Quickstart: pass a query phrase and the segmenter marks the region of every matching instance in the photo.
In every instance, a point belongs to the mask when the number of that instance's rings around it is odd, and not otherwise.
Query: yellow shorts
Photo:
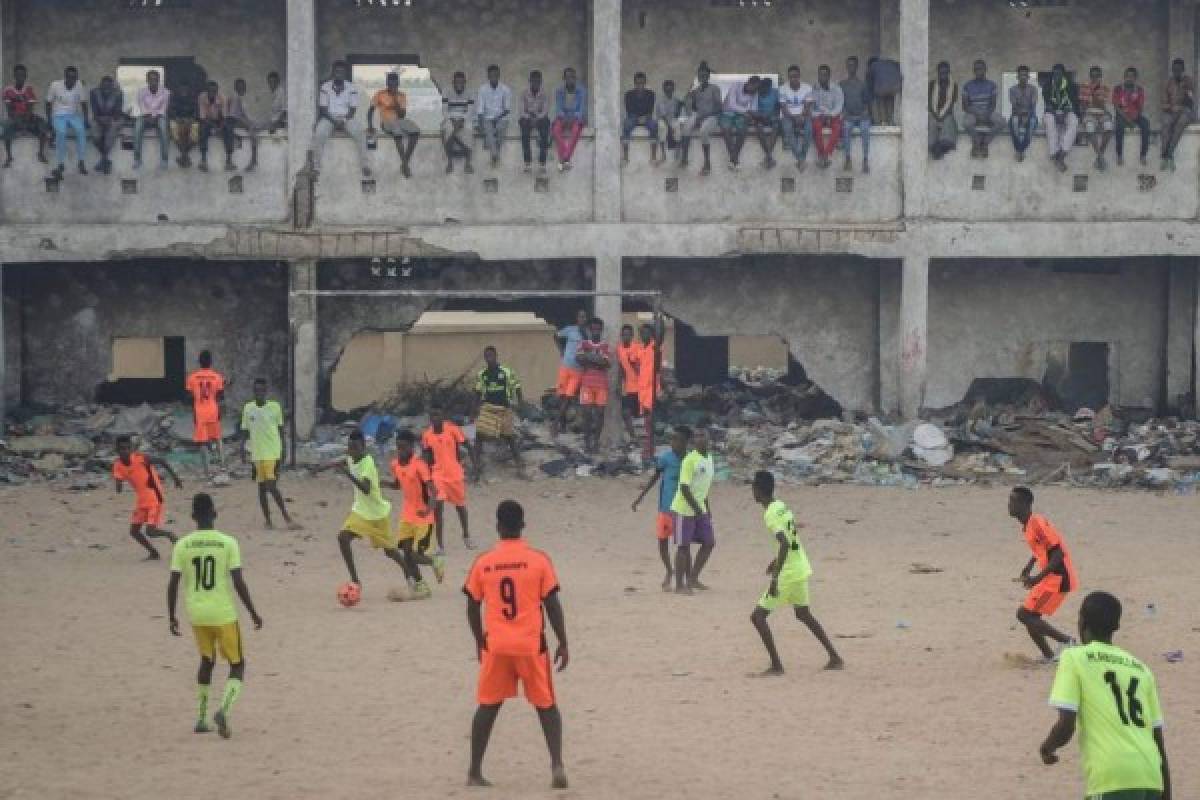
[[[193,626],[193,631],[198,649],[203,658],[214,661],[218,646],[222,656],[230,664],[240,664],[243,659],[240,636],[240,630],[238,622],[221,625],[199,626]]]
[[[365,539],[375,548],[393,549],[397,547],[397,540],[390,523],[390,515],[376,520],[368,520],[355,513],[351,512],[343,524],[342,529]]]
[[[777,596],[771,596],[768,589],[764,591],[758,602],[758,606],[767,611],[772,611],[783,605],[798,606],[809,606],[808,578],[790,579],[782,575],[777,582]]]
[[[399,541],[406,541],[410,540],[418,547],[429,539],[434,529],[433,524],[423,523],[416,523],[405,521],[400,521],[396,538]]]
[[[266,460],[264,461],[254,461],[253,464],[255,480],[259,483],[272,482],[277,480],[277,470],[278,460]]]

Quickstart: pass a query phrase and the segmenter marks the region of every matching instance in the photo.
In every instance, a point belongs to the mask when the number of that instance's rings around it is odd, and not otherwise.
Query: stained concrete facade
[[[303,433],[328,405],[329,375],[346,342],[359,330],[402,330],[433,302],[378,297],[364,302],[302,293],[346,284],[344,271],[369,270],[373,259],[449,260],[454,269],[407,285],[434,288],[661,290],[682,321],[721,333],[780,333],[807,371],[847,408],[916,414],[920,408],[954,402],[972,377],[1037,376],[1039,342],[1115,342],[1111,401],[1168,408],[1189,403],[1195,386],[1200,128],[1186,134],[1172,174],[1133,166],[1099,175],[1080,145],[1065,176],[1048,171],[1040,138],[1025,163],[1015,164],[1002,138],[987,162],[968,159],[966,143],[940,163],[928,159],[924,82],[938,59],[952,60],[962,81],[976,55],[989,60],[995,78],[1007,63],[1104,65],[1111,80],[1127,62],[1140,65],[1154,106],[1166,65],[1177,56],[1196,64],[1194,0],[1147,0],[1133,13],[1115,0],[1023,11],[989,0],[828,0],[731,9],[696,0],[460,1],[359,10],[350,0],[280,0],[255,4],[249,18],[228,16],[246,5],[226,0],[126,20],[106,3],[72,0],[55,3],[52,25],[47,4],[9,0],[0,4],[2,63],[27,62],[40,92],[68,60],[97,73],[120,58],[192,55],[219,74],[285,72],[291,123],[255,175],[144,174],[126,195],[130,154],[121,151],[113,177],[71,175],[50,192],[27,138],[17,141],[17,163],[0,175],[0,263],[13,265],[3,288],[7,400],[28,399],[11,373],[71,355],[13,326],[43,309],[14,295],[22,273],[79,261],[130,285],[108,296],[124,316],[136,286],[118,262],[147,259],[169,272],[184,259],[204,259],[219,284],[230,262],[272,272],[288,267],[277,289],[292,357],[295,413]],[[561,66],[575,65],[592,93],[591,124],[570,173],[551,172],[542,183],[517,171],[518,141],[509,140],[501,169],[481,168],[473,178],[439,176],[434,132],[422,139],[412,180],[399,178],[390,142],[370,154],[377,180],[365,187],[353,172],[351,142],[335,137],[315,187],[303,169],[315,112],[317,83],[335,56],[416,54],[440,82],[457,67],[475,73],[494,60],[517,91],[530,67],[542,68],[551,87]],[[635,70],[686,81],[701,58],[718,69],[779,70],[799,62],[809,80],[817,63],[840,65],[848,54],[893,56],[901,62],[909,87],[896,110],[900,127],[875,131],[871,173],[759,168],[756,142],[748,143],[741,172],[725,171],[719,141],[714,175],[647,165],[644,139],[622,169],[618,129],[622,94]],[[1119,260],[1119,275],[1027,271],[1029,259]],[[1014,303],[1008,316],[991,311],[993,301],[1033,284],[1040,299]],[[89,50],[107,15],[123,53]],[[595,298],[593,309],[615,327],[622,304],[610,294]],[[85,394],[93,378],[85,369],[72,393]],[[148,326],[167,330],[165,314],[151,312]],[[1056,320],[1052,337],[1036,331],[1048,315]],[[1118,319],[1126,306],[1136,306],[1139,322]],[[983,357],[975,340],[999,343]],[[240,197],[227,178],[242,177]]]

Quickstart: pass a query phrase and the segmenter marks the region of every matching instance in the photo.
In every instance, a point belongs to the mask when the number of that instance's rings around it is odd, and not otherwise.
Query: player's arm
[[[680,492],[684,499],[697,515],[701,515],[706,512],[695,499],[688,484],[681,483],[679,487]]]
[[[565,670],[569,662],[569,656],[565,620],[565,616],[559,598],[559,594],[556,589],[543,600],[543,606],[558,643],[554,659],[559,672]]]
[[[1036,558],[1031,557],[1021,572],[1018,580],[1023,583],[1026,581],[1031,573],[1036,563]]]
[[[776,532],[775,536],[779,544],[779,549],[775,558],[768,566],[768,573],[771,577],[769,592],[770,596],[776,596],[778,592],[777,584],[779,576],[787,557],[789,549],[789,544],[787,538],[783,532]]]
[[[245,443],[249,440],[249,431],[244,425],[244,421],[239,428],[237,438],[237,443],[242,465],[246,464],[247,459]]]
[[[1050,765],[1058,762],[1057,750],[1067,745],[1073,736],[1075,731],[1077,716],[1077,712],[1066,709],[1059,709],[1059,715],[1058,719],[1039,748],[1039,752],[1044,763]]]
[[[157,457],[151,457],[148,460],[151,465],[164,469],[170,476],[175,484],[176,488],[182,488],[183,484],[181,479],[169,463],[164,459]]]
[[[658,469],[646,484],[641,492],[633,502],[631,508],[636,512],[640,503],[661,478],[664,470]]]
[[[287,437],[285,434],[285,426],[282,422],[278,427],[280,446],[280,455],[279,462],[280,470],[286,460],[287,448]]]
[[[1064,557],[1062,549],[1057,546],[1048,551],[1048,559],[1046,567],[1041,571],[1035,575],[1026,578],[1025,582],[1027,586],[1031,586],[1035,585],[1048,575],[1060,571],[1064,562]]]
[[[1161,800],[1172,800],[1172,793],[1169,767],[1162,727],[1154,727],[1154,738],[1160,754],[1163,789]]]
[[[365,478],[361,479],[355,477],[343,463],[343,473],[358,490],[364,494],[370,494],[372,486],[370,479]],[[396,487],[399,488],[398,483]]]
[[[251,599],[248,588],[244,580],[241,568],[230,569],[230,573],[234,587],[242,603],[250,614],[256,629],[261,629],[263,622],[256,610]]]
[[[176,616],[177,597],[181,573],[179,571],[171,570],[167,590],[167,601],[169,625],[169,629],[172,634],[176,636],[180,635],[178,622]]]
[[[481,659],[482,652],[486,649],[486,638],[483,626],[482,617],[482,603],[468,593],[467,616],[469,626],[476,643],[477,657]]]

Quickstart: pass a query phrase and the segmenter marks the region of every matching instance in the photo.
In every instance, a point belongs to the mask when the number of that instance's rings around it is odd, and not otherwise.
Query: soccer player
[[[557,377],[556,392],[559,403],[559,415],[551,432],[558,433],[565,429],[567,416],[572,401],[578,398],[583,374],[582,368],[576,358],[580,346],[587,337],[588,319],[588,312],[582,308],[576,312],[575,323],[565,327],[556,332],[556,340],[562,340],[559,344],[562,358]]]
[[[470,536],[466,500],[465,473],[461,458],[461,448],[466,446],[467,440],[460,426],[445,420],[444,410],[437,406],[430,408],[430,427],[424,431],[421,437],[421,443],[426,459],[432,468],[432,477],[436,492],[434,511],[435,527],[439,554],[444,554],[444,505],[448,502],[455,507],[460,523],[464,545],[469,551],[476,548]]]
[[[125,482],[132,486],[136,497],[134,509],[131,516],[130,536],[147,550],[146,560],[158,560],[160,556],[157,550],[146,537],[167,538],[173,543],[177,540],[173,533],[161,528],[165,514],[165,500],[160,479],[155,468],[160,467],[166,470],[173,480],[177,488],[182,488],[182,482],[169,464],[161,458],[151,457],[134,450],[131,436],[121,435],[116,438],[117,457],[112,466],[116,492],[120,493]]]
[[[1050,705],[1058,709],[1059,717],[1039,749],[1043,762],[1049,766],[1058,762],[1056,751],[1069,743],[1078,725],[1087,797],[1096,800],[1171,800],[1171,780],[1163,733],[1163,720],[1155,678],[1144,664],[1111,641],[1119,627],[1122,608],[1117,598],[1105,592],[1092,592],[1081,603],[1078,626],[1082,646],[1068,648],[1061,656],[1050,697]]]
[[[239,545],[235,538],[213,528],[217,515],[213,500],[207,493],[193,496],[192,517],[198,529],[183,537],[174,545],[167,594],[169,629],[172,635],[181,636],[176,611],[179,584],[183,579],[186,606],[201,659],[197,677],[198,716],[193,732],[206,733],[210,731],[207,721],[207,707],[217,648],[230,666],[221,704],[214,717],[220,737],[231,737],[230,712],[242,690],[245,667],[234,590],[249,613],[257,630],[262,628],[263,621],[255,609],[243,577]]]
[[[242,464],[246,463],[245,440],[249,440],[250,457],[253,464],[253,476],[257,483],[259,499],[267,530],[273,528],[268,497],[273,497],[289,530],[299,530],[300,526],[293,521],[287,510],[282,496],[277,486],[277,476],[284,459],[283,412],[279,402],[267,399],[267,383],[263,378],[255,379],[253,387],[254,399],[245,404],[241,416],[240,431]]]
[[[558,641],[554,659],[560,673],[569,663],[565,619],[558,595],[559,587],[553,564],[545,552],[532,548],[522,536],[524,517],[522,506],[508,499],[497,506],[497,529],[500,540],[495,547],[477,557],[463,588],[468,597],[468,621],[475,640],[480,669],[478,684],[478,704],[471,729],[471,760],[467,784],[471,786],[491,786],[482,773],[482,763],[491,733],[503,701],[517,695],[518,680],[523,686],[526,699],[536,708],[551,758],[553,789],[566,789],[568,784],[561,754],[562,724],[553,687],[551,662],[543,629],[543,608]]]
[[[352,582],[362,587],[355,567],[351,544],[355,538],[363,538],[398,564],[409,578],[408,567],[404,556],[398,548],[398,542],[391,525],[391,504],[383,496],[377,468],[372,456],[367,453],[364,436],[361,431],[355,430],[348,437],[347,457],[319,466],[317,472],[336,469],[350,481],[354,488],[354,504],[338,535],[339,546]]]
[[[753,478],[752,489],[754,500],[765,508],[763,520],[768,532],[778,542],[778,552],[766,568],[771,581],[751,615],[751,621],[761,637],[771,661],[770,667],[760,674],[764,676],[781,676],[784,672],[768,622],[768,615],[782,605],[792,605],[797,619],[804,623],[825,649],[829,659],[824,669],[831,670],[842,669],[844,663],[819,622],[812,614],[809,605],[808,583],[812,570],[806,554],[798,539],[797,528],[793,513],[783,502],[774,498],[775,480],[771,472],[758,470]]]
[[[483,444],[486,439],[498,439],[508,444],[514,462],[523,476],[524,467],[520,451],[515,411],[523,402],[522,388],[519,378],[512,369],[499,363],[497,349],[489,345],[483,351],[485,366],[478,374],[476,384],[477,400],[475,445],[472,452],[475,469],[475,481],[480,482],[483,472]]]
[[[194,442],[200,446],[203,454],[205,474],[209,475],[209,444],[215,442],[220,465],[224,466],[224,458],[220,414],[226,386],[224,376],[212,369],[212,354],[207,350],[203,350],[198,357],[199,368],[187,376],[185,387],[193,399],[194,431]]]
[[[641,351],[639,361],[639,381],[638,390],[640,411],[643,415],[652,413],[656,397],[662,395],[661,362],[661,355],[659,343],[663,337],[663,329],[659,327],[656,335],[656,327],[650,324],[643,324],[640,329]]]
[[[396,433],[396,456],[390,464],[393,480],[389,486],[402,492],[402,502],[397,539],[405,560],[411,595],[415,598],[422,599],[429,597],[431,592],[421,575],[419,565],[431,566],[439,583],[444,579],[445,565],[442,555],[427,556],[423,551],[422,544],[427,548],[433,532],[433,516],[428,503],[434,498],[434,488],[428,463],[414,455],[415,436],[407,429]]]
[[[598,318],[592,318],[588,324],[588,338],[580,344],[577,359],[583,370],[579,395],[579,401],[583,414],[585,451],[594,453],[598,448],[604,422],[605,410],[608,402],[609,380],[608,372],[612,359],[609,344],[604,339],[604,323]]]
[[[692,435],[692,449],[684,459],[680,471],[679,486],[671,505],[673,517],[673,540],[677,548],[675,567],[676,593],[691,595],[695,589],[706,590],[707,586],[700,582],[699,577],[715,546],[715,533],[713,528],[710,503],[708,498],[715,471],[714,462],[708,448],[708,434],[705,428],[697,428]],[[693,563],[690,547],[693,542],[698,542],[701,546]]]
[[[1047,644],[1047,637],[1065,646],[1075,643],[1073,638],[1050,625],[1044,618],[1060,608],[1069,592],[1074,590],[1078,584],[1075,571],[1064,541],[1055,527],[1043,516],[1032,512],[1034,497],[1032,491],[1024,487],[1015,487],[1010,494],[1008,502],[1008,514],[1021,523],[1024,535],[1033,555],[1020,574],[1018,581],[1030,590],[1023,604],[1017,611],[1017,619],[1022,623],[1047,662],[1055,660],[1055,654]],[[1035,564],[1039,570],[1036,575],[1031,574]]]
[[[662,585],[663,591],[670,591],[674,572],[669,547],[674,528],[674,518],[671,511],[671,506],[679,485],[682,462],[687,455],[691,432],[687,426],[677,426],[672,433],[670,450],[656,457],[656,471],[632,505],[632,510],[636,512],[641,501],[657,482],[661,481],[659,493],[658,512],[656,520],[656,535],[660,557],[665,568],[665,575]]]
[[[620,374],[622,394],[622,415],[628,437],[631,441],[635,439],[633,424],[633,418],[639,415],[639,403],[640,381],[639,374],[642,351],[641,343],[634,341],[634,330],[632,325],[626,324],[621,328],[620,339],[616,349],[618,362],[621,368]]]

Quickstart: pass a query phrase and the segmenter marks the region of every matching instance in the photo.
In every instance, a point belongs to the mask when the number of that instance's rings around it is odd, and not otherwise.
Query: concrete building
[[[39,97],[69,63],[93,86],[103,74],[150,65],[211,76],[227,90],[237,76],[248,79],[251,113],[266,114],[268,71],[284,75],[290,119],[288,130],[262,138],[256,172],[132,169],[131,152],[120,149],[113,174],[48,180],[29,137],[16,139],[14,165],[0,172],[0,258],[3,292],[2,398],[7,402],[67,402],[168,390],[176,372],[206,347],[233,377],[236,402],[259,374],[288,387],[301,435],[331,406],[332,381],[344,349],[361,332],[406,332],[426,310],[525,311],[562,325],[583,300],[558,294],[526,298],[311,294],[312,290],[598,291],[593,308],[614,333],[623,311],[647,310],[646,297],[619,299],[619,291],[657,291],[664,311],[699,337],[780,336],[804,371],[846,409],[905,414],[958,402],[976,378],[1029,378],[1076,396],[1159,410],[1193,409],[1197,386],[1200,128],[1185,133],[1174,173],[1129,163],[1098,172],[1086,147],[1076,146],[1065,174],[1051,170],[1040,135],[1024,163],[1016,163],[1006,136],[996,138],[989,160],[970,159],[965,142],[940,161],[929,159],[926,86],[932,65],[945,58],[963,83],[975,58],[986,59],[995,81],[1022,62],[1040,70],[1060,61],[1081,75],[1095,63],[1114,84],[1127,63],[1140,67],[1153,128],[1172,57],[1196,71],[1195,0],[1058,0],[1020,4],[999,0],[541,0],[208,0],[4,0],[0,5],[0,62],[7,80],[15,63],[26,64]],[[895,57],[907,78],[894,126],[873,130],[871,172],[761,167],[757,143],[748,142],[741,171],[726,171],[719,140],[712,176],[668,166],[652,166],[645,138],[633,142],[631,163],[622,168],[619,136],[622,96],[636,70],[687,87],[702,58],[720,72],[781,74],[795,62],[810,83],[823,62],[840,78],[847,55]],[[331,139],[317,182],[306,168],[320,81],[336,57],[358,65],[402,63],[424,66],[444,89],[459,68],[475,88],[492,62],[518,94],[530,69],[541,69],[552,92],[564,67],[574,66],[590,93],[589,123],[570,172],[524,175],[514,124],[497,170],[477,158],[476,173],[445,175],[437,131],[424,131],[406,180],[390,142],[369,151],[373,179],[361,179],[350,139]],[[162,352],[162,383],[155,384],[144,361]]]

